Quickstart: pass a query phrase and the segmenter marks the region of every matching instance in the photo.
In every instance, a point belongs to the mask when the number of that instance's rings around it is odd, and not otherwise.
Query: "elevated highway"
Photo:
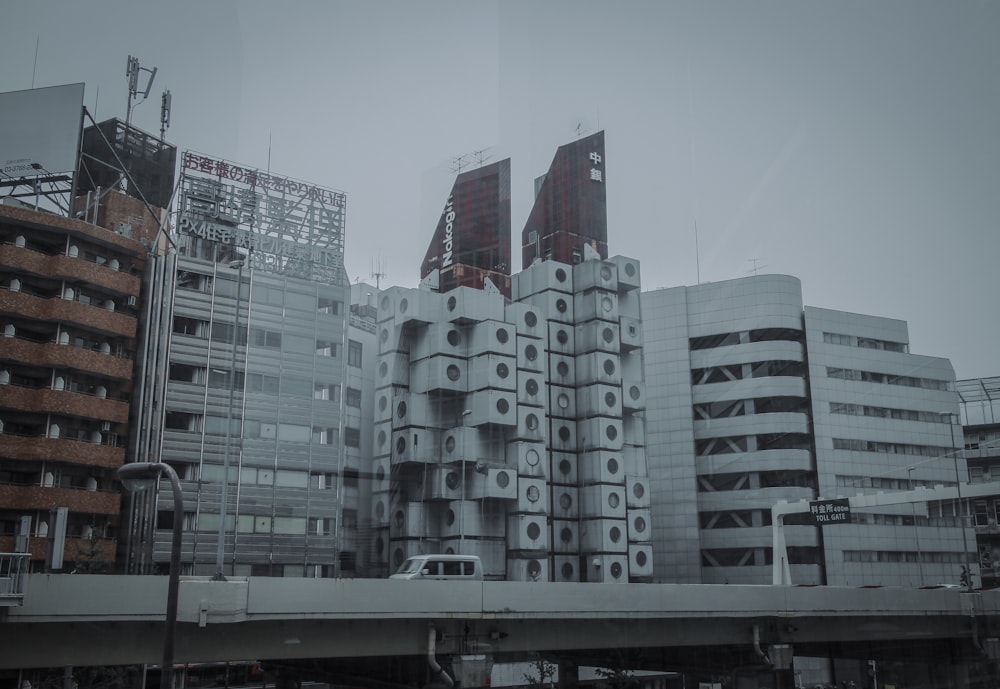
[[[203,578],[181,578],[175,658],[180,663],[251,659],[343,659],[345,663],[366,659],[427,655],[429,628],[435,629],[437,654],[487,653],[506,659],[533,652],[584,659],[598,659],[612,652],[627,652],[637,666],[664,670],[725,653],[735,662],[766,662],[768,650],[790,645],[796,655],[838,654],[849,657],[985,657],[996,649],[1000,626],[1000,591],[772,586],[405,581],[353,579],[329,580],[252,577],[219,582]],[[166,576],[36,575],[27,576],[23,605],[0,610],[0,669],[157,663],[161,655],[167,586]]]

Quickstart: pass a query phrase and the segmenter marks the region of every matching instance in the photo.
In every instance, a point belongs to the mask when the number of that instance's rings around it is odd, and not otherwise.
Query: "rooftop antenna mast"
[[[760,259],[756,258],[750,258],[746,259],[753,264],[752,269],[748,270],[746,274],[752,274],[756,276],[759,270],[768,266],[764,265],[759,265],[758,263]]]
[[[376,289],[380,289],[380,279],[386,277],[386,273],[383,270],[382,259],[380,257],[376,259],[372,259],[370,263],[370,276],[375,279],[376,285]]]
[[[141,67],[137,58],[130,55],[128,58],[126,77],[128,81],[128,94],[126,120],[126,126],[130,125],[133,103],[134,98],[142,93],[142,100],[137,105],[147,99],[157,70],[156,66],[151,70]],[[146,72],[150,74],[144,90],[140,92],[139,87],[139,78],[140,72]]]
[[[466,168],[476,168],[481,167],[492,157],[485,155],[489,148],[474,151],[456,156],[451,159],[451,172],[459,174]]]
[[[160,121],[161,125],[160,130],[160,141],[162,145],[165,138],[165,133],[170,125],[170,120],[172,96],[170,90],[165,90],[161,97],[161,104]]]

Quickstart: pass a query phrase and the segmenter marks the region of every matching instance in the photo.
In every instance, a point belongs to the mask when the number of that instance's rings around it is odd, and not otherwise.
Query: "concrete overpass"
[[[176,652],[177,663],[262,659],[322,659],[352,663],[406,656],[427,657],[430,628],[434,628],[438,655],[481,653],[504,659],[537,652],[594,663],[614,652],[627,652],[637,668],[672,669],[710,657],[762,664],[778,649],[792,650],[796,655],[837,654],[862,658],[899,657],[985,658],[997,649],[1000,632],[1000,591],[772,586],[409,581],[349,579],[234,578],[226,582],[186,577],[180,583]],[[0,610],[0,669],[157,663],[161,655],[167,576],[57,575],[33,574],[26,577],[23,605]]]

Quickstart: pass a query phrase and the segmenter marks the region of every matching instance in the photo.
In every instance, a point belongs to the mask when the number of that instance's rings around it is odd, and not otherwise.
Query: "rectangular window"
[[[345,404],[351,407],[360,408],[362,403],[362,394],[360,390],[348,387],[345,392]]]
[[[360,430],[356,428],[346,427],[344,430],[344,442],[345,446],[349,447],[360,448]]]
[[[362,354],[363,350],[362,343],[353,340],[349,340],[348,343],[347,362],[349,366],[358,367],[358,368],[362,367]]]

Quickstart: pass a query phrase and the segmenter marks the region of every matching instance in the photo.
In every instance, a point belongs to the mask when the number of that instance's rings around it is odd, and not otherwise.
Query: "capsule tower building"
[[[545,178],[536,184],[536,201],[523,234],[523,271],[508,277],[500,261],[464,266],[464,257],[502,256],[503,250],[483,248],[509,246],[509,161],[459,175],[424,263],[421,288],[391,288],[380,295],[377,333],[379,352],[376,373],[372,516],[375,531],[373,559],[390,572],[413,554],[441,552],[479,555],[487,578],[527,581],[640,581],[652,578],[649,495],[645,464],[639,262],[625,257],[607,258],[603,132],[560,147]],[[447,246],[452,276],[474,276],[457,287],[443,279],[441,247]]]

